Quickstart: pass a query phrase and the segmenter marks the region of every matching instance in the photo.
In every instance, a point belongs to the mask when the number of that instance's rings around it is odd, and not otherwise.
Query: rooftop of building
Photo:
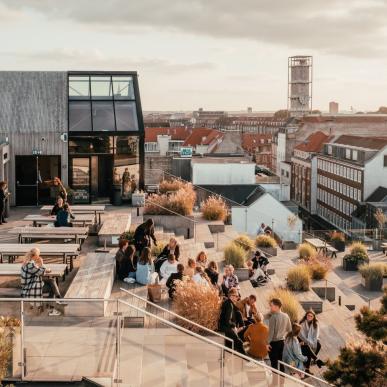
[[[192,130],[189,136],[185,139],[184,146],[188,146],[207,145],[211,144],[214,141],[223,138],[223,133],[214,129],[204,128],[197,128]]]
[[[387,146],[387,137],[371,137],[359,136],[345,135],[341,135],[332,141],[333,144],[342,145],[353,147],[361,149],[376,150],[380,150]]]
[[[366,202],[371,202],[376,203],[387,202],[387,188],[385,187],[379,186],[366,200]]]
[[[270,144],[272,139],[272,135],[270,134],[248,133],[243,133],[242,136],[242,146],[244,150],[251,151],[257,148],[256,147]]]
[[[309,136],[305,141],[295,147],[295,150],[299,150],[300,151],[313,153],[315,152],[319,152],[322,150],[324,143],[329,142],[332,138],[332,136],[330,136],[320,131],[317,131]]]
[[[209,158],[208,156],[202,157],[196,157],[192,158],[192,163],[195,164],[201,163],[204,164],[251,164],[256,165],[250,159],[244,156],[230,156],[222,155],[221,157],[217,157],[212,155]]]
[[[192,130],[184,127],[145,127],[145,142],[157,142],[157,135],[170,135],[172,140],[178,141],[182,141],[186,140],[189,136]]]

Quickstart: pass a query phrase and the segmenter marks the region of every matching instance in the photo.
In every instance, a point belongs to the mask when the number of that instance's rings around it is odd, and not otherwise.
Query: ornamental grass
[[[366,247],[363,243],[359,242],[353,242],[349,247],[350,256],[351,255],[363,255],[368,256]]]
[[[213,331],[217,330],[222,302],[218,289],[200,284],[190,281],[177,281],[176,286],[176,291],[173,300],[172,307],[174,312],[193,322]],[[197,333],[202,331],[201,329],[187,322],[180,320],[176,320],[177,323],[185,328]]]
[[[299,258],[304,260],[306,261],[316,256],[317,252],[316,251],[310,244],[306,243],[303,243],[299,245],[298,250],[299,254]]]
[[[162,195],[163,194],[170,192],[175,192],[183,188],[183,190],[188,183],[178,179],[168,179],[160,182],[159,187],[159,191]]]
[[[304,264],[300,264],[293,267],[288,271],[287,276],[287,285],[290,290],[297,291],[306,291],[310,289],[311,280],[311,276],[308,267]]]
[[[332,268],[332,263],[331,259],[322,254],[317,254],[316,256],[306,261],[305,262],[305,263],[309,270],[312,279],[315,280],[320,280],[325,279],[328,273]]]
[[[233,242],[237,245],[241,247],[248,253],[249,253],[254,250],[255,244],[254,246],[254,241],[247,235],[242,234],[235,238]]]
[[[246,250],[239,245],[233,242],[231,242],[225,247],[224,251],[224,255],[225,263],[228,265],[233,265],[235,269],[236,268],[241,268],[245,267],[246,262],[247,258],[247,254]]]
[[[269,248],[274,248],[278,245],[277,244],[274,238],[268,235],[258,235],[255,241],[256,247]]]
[[[210,195],[206,200],[201,203],[201,211],[204,219],[211,221],[218,220],[225,221],[228,213],[228,209],[226,204],[224,200],[219,196],[215,195]]]
[[[279,298],[282,303],[282,312],[287,313],[292,323],[293,322],[298,322],[300,317],[300,312],[302,308],[299,302],[292,292],[286,289],[281,288],[277,288],[271,293],[269,297],[269,301],[274,298]]]
[[[387,264],[382,262],[378,262],[380,263],[376,263],[364,264],[360,265],[358,269],[361,274],[363,277],[371,280],[375,280],[383,278],[387,270]]]

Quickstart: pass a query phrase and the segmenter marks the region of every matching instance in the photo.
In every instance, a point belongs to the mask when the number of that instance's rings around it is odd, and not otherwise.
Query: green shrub
[[[359,250],[358,252],[347,254],[343,257],[347,261],[353,262],[358,264],[358,265],[369,262],[369,259],[367,254],[361,253]]]
[[[277,244],[274,238],[268,235],[258,235],[256,238],[255,243],[257,247],[268,248],[273,247],[271,248],[275,248],[277,245]]]
[[[286,289],[278,288],[271,293],[269,297],[269,301],[274,298],[279,298],[282,303],[282,309],[284,313],[287,313],[292,323],[293,322],[299,322],[299,312],[302,308],[299,302],[292,292]]]
[[[249,236],[245,235],[240,235],[236,238],[235,238],[233,242],[244,249],[247,252],[251,252],[254,248],[254,243]]]
[[[287,274],[287,284],[288,288],[294,291],[306,291],[310,289],[311,277],[308,267],[303,264],[290,268]]]
[[[362,264],[358,269],[362,276],[365,278],[371,279],[371,280],[383,278],[387,265],[386,263],[373,263],[369,264]]]
[[[205,200],[201,204],[201,211],[204,219],[211,221],[216,220],[225,221],[228,211],[227,206],[224,200],[219,196],[212,195]]]
[[[368,256],[366,247],[363,243],[359,242],[354,242],[350,245],[349,250],[349,254],[351,255],[355,255],[360,254]]]
[[[299,245],[298,250],[299,254],[299,258],[307,261],[308,260],[313,257],[316,256],[317,252],[316,251],[310,244],[306,243],[303,243]]]
[[[157,241],[157,246],[156,246],[153,244],[151,248],[151,252],[152,256],[156,257],[159,256],[164,248],[168,243],[167,241]]]
[[[241,268],[245,267],[246,260],[247,258],[247,254],[245,250],[240,246],[236,244],[232,242],[226,246],[224,250],[224,255],[225,263],[233,265],[236,268]]]

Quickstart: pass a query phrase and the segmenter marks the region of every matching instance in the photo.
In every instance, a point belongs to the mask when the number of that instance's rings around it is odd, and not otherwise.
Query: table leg
[[[3,263],[3,255],[4,254],[0,253],[0,263]]]
[[[70,255],[69,259],[70,257],[70,273],[73,269],[73,255]]]

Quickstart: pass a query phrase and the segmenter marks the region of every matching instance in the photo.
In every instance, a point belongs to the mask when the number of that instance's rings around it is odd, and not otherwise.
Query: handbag
[[[161,285],[159,284],[149,284],[147,285],[148,293],[148,298],[151,302],[156,303],[160,302],[161,300]]]

